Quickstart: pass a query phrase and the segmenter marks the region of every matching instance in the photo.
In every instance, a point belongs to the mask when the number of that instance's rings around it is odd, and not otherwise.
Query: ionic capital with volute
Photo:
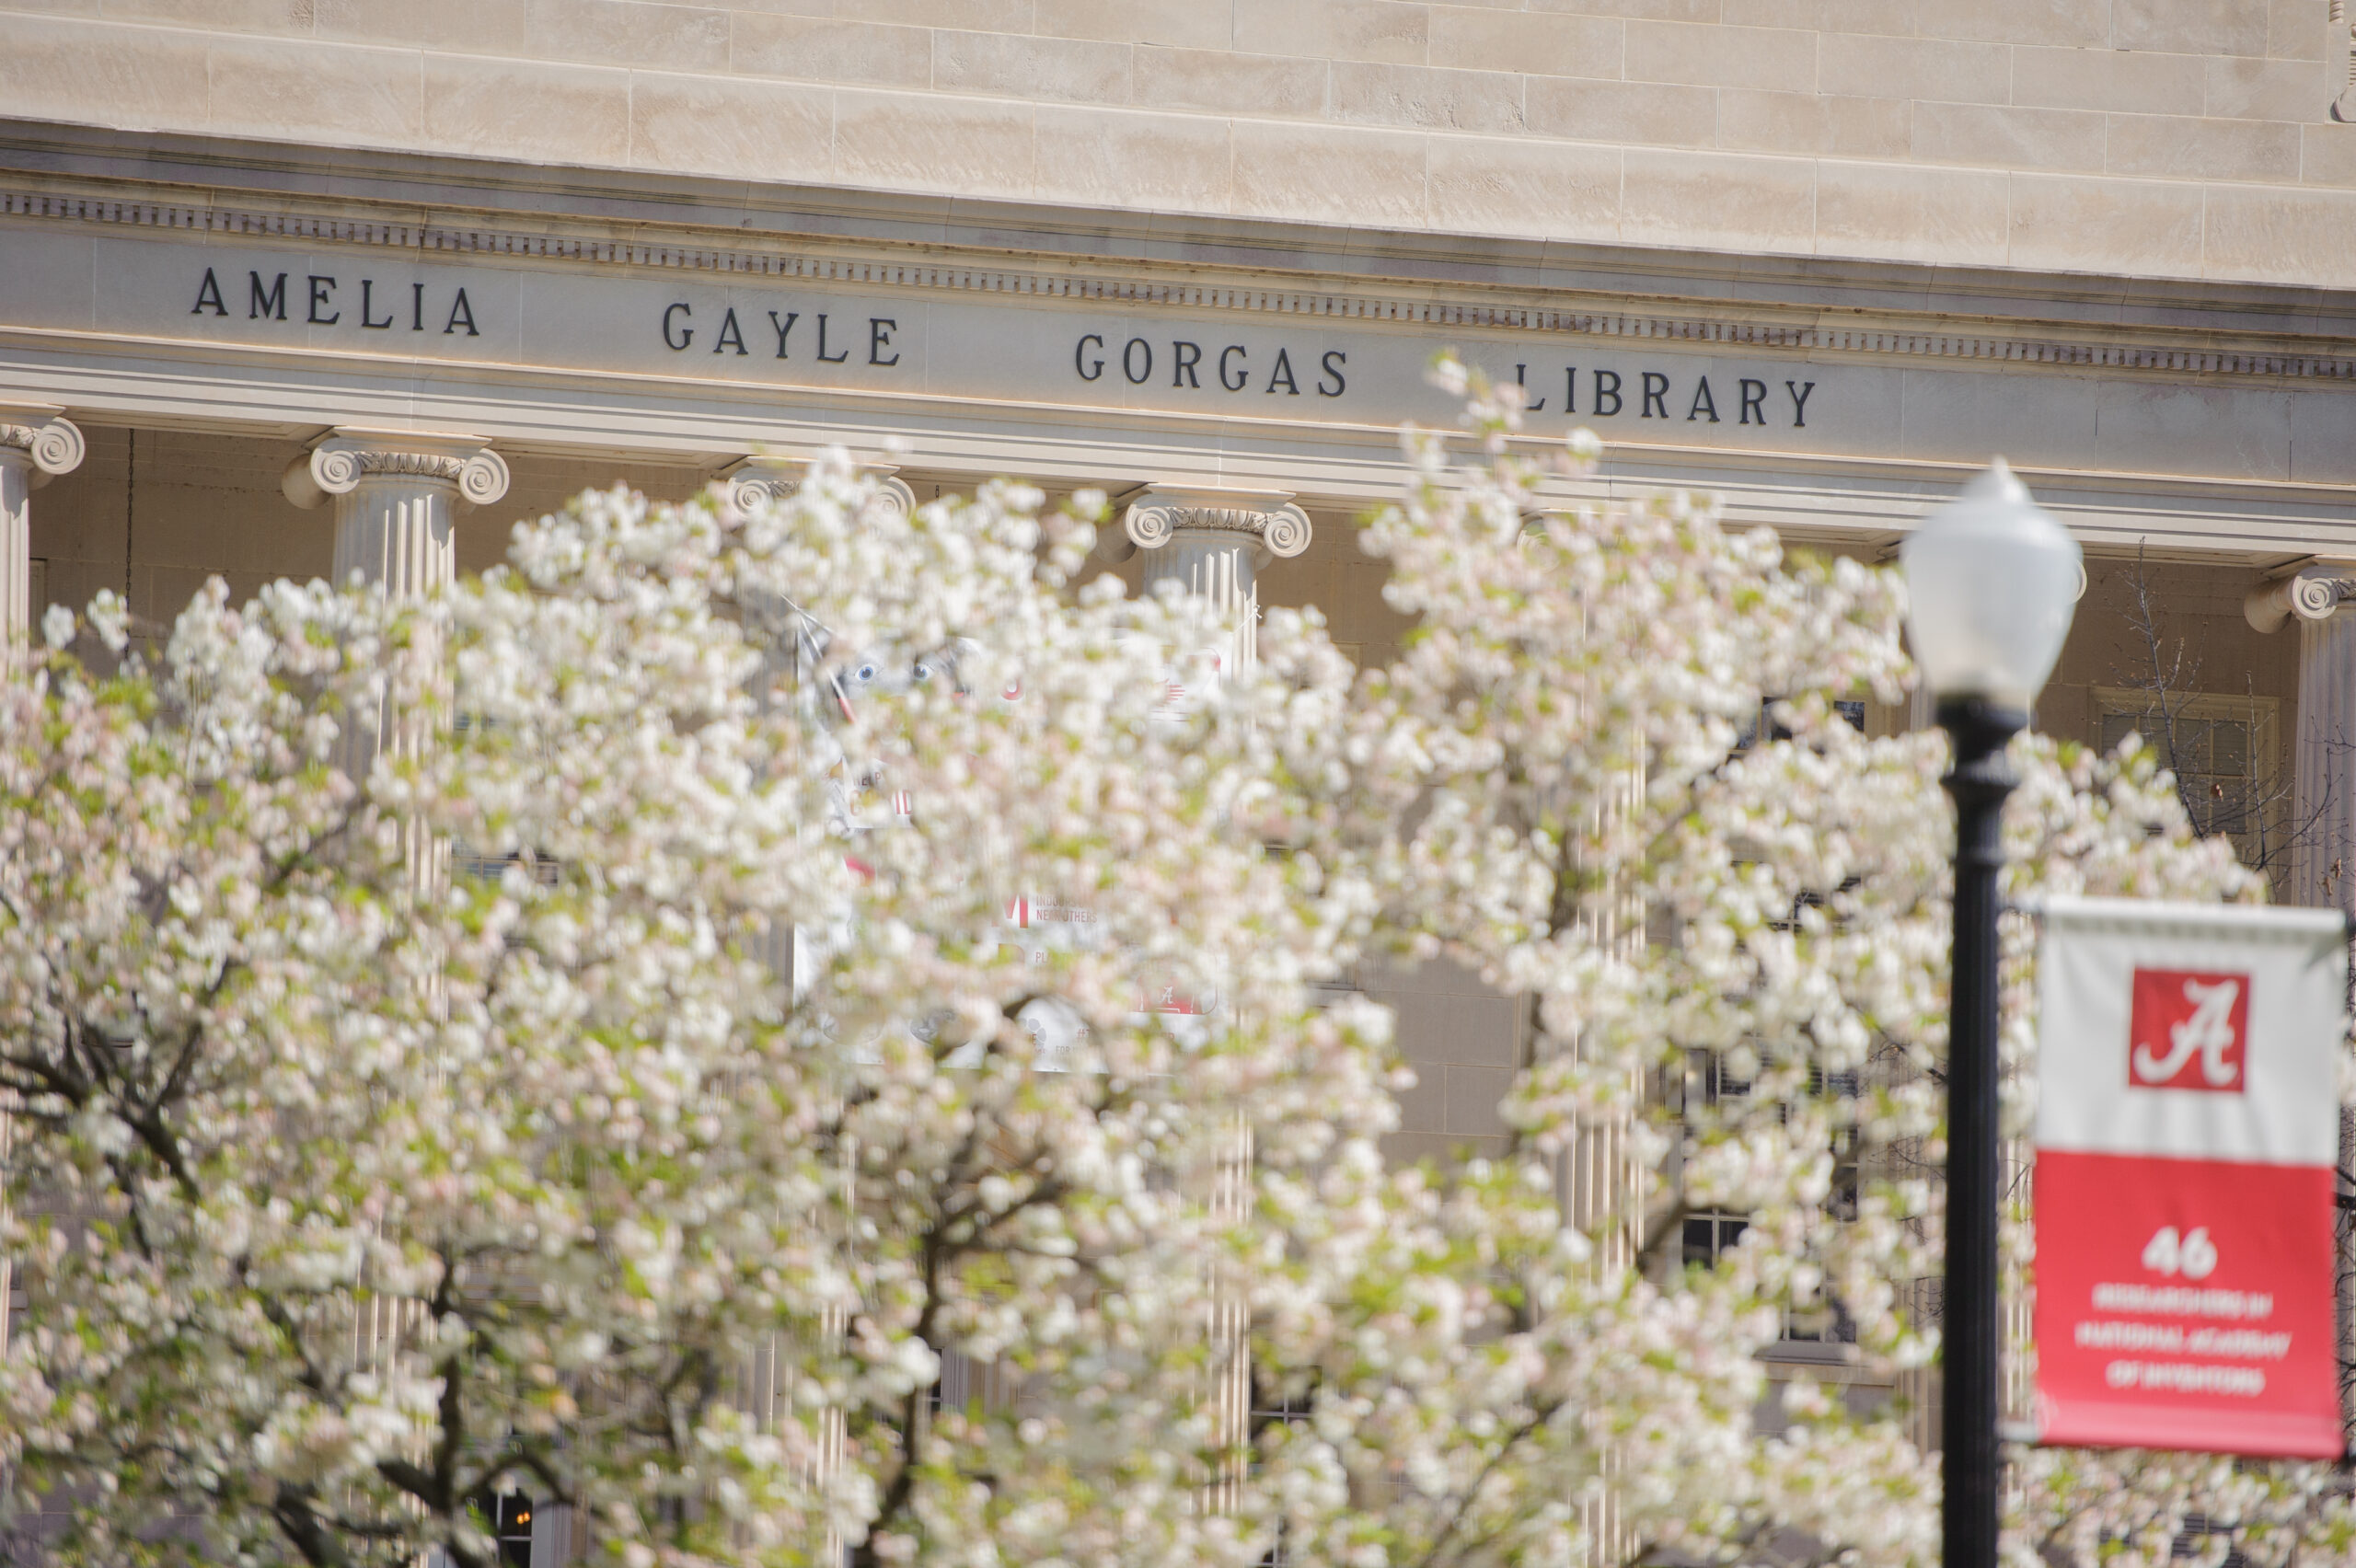
[[[1224,488],[1151,485],[1126,495],[1120,533],[1099,545],[1104,557],[1118,562],[1138,550],[1158,550],[1170,545],[1183,533],[1223,535],[1250,547],[1254,566],[1265,566],[1274,559],[1296,558],[1308,548],[1313,532],[1307,513],[1285,492]]]
[[[79,467],[87,451],[83,432],[56,406],[37,404],[0,404],[0,462],[29,470],[29,482],[34,489]]]
[[[482,507],[504,497],[511,478],[505,461],[476,435],[337,427],[288,466],[282,478],[283,491],[298,507],[311,508],[333,499],[336,533],[331,580],[341,585],[358,580],[402,598],[429,594],[450,582],[456,574],[455,518],[457,502]]]
[[[32,603],[29,492],[59,475],[72,471],[82,463],[87,449],[82,432],[53,405],[0,403],[0,647],[29,629],[31,615],[44,607]]]
[[[809,459],[769,454],[756,454],[741,458],[722,468],[718,477],[726,487],[729,502],[741,512],[789,498],[800,489],[814,465]],[[860,475],[877,482],[877,491],[863,515],[904,518],[913,513],[917,504],[912,487],[896,477],[896,466],[883,464],[860,464]]]
[[[491,505],[504,497],[511,476],[504,460],[478,435],[372,430],[355,427],[338,427],[289,466],[282,478],[283,492],[298,507],[312,508],[331,498],[349,495],[368,480],[449,486],[456,499],[470,506]]]
[[[2291,620],[2311,623],[2332,618],[2340,605],[2356,598],[2356,559],[2317,558],[2261,582],[2246,595],[2244,606],[2246,620],[2261,633],[2275,631]]]

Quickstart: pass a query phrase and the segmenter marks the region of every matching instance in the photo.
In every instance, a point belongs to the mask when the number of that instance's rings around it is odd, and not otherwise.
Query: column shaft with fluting
[[[38,482],[77,467],[87,449],[80,430],[63,417],[62,410],[47,405],[0,405],[0,661],[16,641],[31,634],[33,616],[44,607],[31,603],[30,495]],[[0,1355],[6,1352],[10,1330],[13,1271],[8,1256],[0,1252]],[[5,1113],[0,1113],[0,1224],[5,1224],[9,1211],[8,1161],[11,1149],[11,1125]]]
[[[2356,910],[2356,617],[2340,607],[2356,594],[2356,559],[2313,560],[2292,572],[2262,580],[2245,596],[2245,618],[2262,634],[2296,626],[2300,641],[2290,820],[2265,826],[2288,850],[2287,898],[2292,904]]]
[[[2304,905],[2332,905],[2356,911],[2356,615],[2342,612],[2301,623],[2292,833],[2292,902]]]
[[[1210,650],[1174,650],[1182,684],[1195,657],[1207,651],[1214,662],[1213,679],[1226,679],[1249,668],[1256,659],[1257,571],[1273,559],[1295,557],[1306,550],[1312,534],[1309,517],[1288,495],[1156,486],[1134,493],[1103,552],[1116,560],[1143,552],[1143,591],[1153,594],[1168,582],[1209,605],[1219,628]],[[1252,1378],[1249,1305],[1235,1290],[1215,1290],[1205,1328],[1212,1351],[1205,1396],[1212,1417],[1211,1448],[1218,1457],[1203,1490],[1203,1506],[1221,1514],[1236,1509],[1250,1464]],[[1239,1114],[1232,1147],[1222,1159],[1210,1202],[1216,1219],[1237,1223],[1250,1213],[1253,1156],[1251,1125]]]
[[[78,467],[87,449],[81,432],[53,406],[35,404],[0,404],[0,638],[13,639],[29,634],[33,618],[46,607],[31,604],[30,494],[40,483]],[[5,1296],[0,1296],[0,1313],[5,1313]]]
[[[456,513],[461,503],[487,504],[503,497],[509,481],[505,464],[477,437],[341,428],[296,458],[283,476],[282,489],[293,503],[308,509],[331,502],[335,531],[332,580],[337,586],[378,589],[395,602],[422,600],[445,587],[456,576]],[[348,711],[338,766],[355,782],[364,782],[380,754],[417,755],[433,742],[428,721],[379,700]],[[387,1366],[422,1320],[422,1303],[368,1289],[354,1302],[350,1351],[356,1366],[373,1370]],[[421,889],[434,886],[447,869],[446,845],[414,824],[403,834],[410,877]]]
[[[290,501],[306,509],[332,501],[335,529],[333,580],[337,586],[379,587],[394,601],[422,600],[447,585],[456,575],[456,515],[459,505],[488,505],[504,496],[510,479],[506,465],[478,437],[447,433],[381,431],[340,426],[287,467],[281,486]],[[341,763],[350,778],[364,778],[379,753],[423,741],[407,733],[398,715],[383,709],[350,715]]]
[[[1143,553],[1143,589],[1150,594],[1165,581],[1208,603],[1224,628],[1224,645],[1216,650],[1222,674],[1237,673],[1255,662],[1258,611],[1256,572],[1274,559],[1295,558],[1307,549],[1313,530],[1306,513],[1285,494],[1156,486],[1134,493],[1126,508],[1119,531],[1108,538],[1103,552],[1114,560]]]

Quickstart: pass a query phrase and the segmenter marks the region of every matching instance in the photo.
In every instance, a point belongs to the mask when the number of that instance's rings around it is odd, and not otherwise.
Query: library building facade
[[[119,591],[150,636],[202,584],[362,572],[398,590],[496,562],[513,522],[617,481],[679,500],[713,482],[778,484],[832,446],[873,464],[906,505],[1012,474],[1057,491],[1094,486],[1184,530],[1197,509],[1262,536],[1261,601],[1318,604],[1353,652],[1380,658],[1403,632],[1354,527],[1401,483],[1400,425],[1453,419],[1427,368],[1443,349],[1527,390],[1530,444],[1590,425],[1607,457],[1562,501],[1687,488],[1800,547],[1876,559],[2000,453],[2086,548],[2088,585],[2038,727],[2089,744],[2158,732],[2203,827],[2228,833],[2289,902],[2350,905],[2356,882],[2356,131],[2350,29],[2332,0],[289,0],[73,8],[0,0],[0,620],[20,636],[47,605]],[[1418,1069],[1402,1143],[1420,1153],[1497,1136],[1496,1102],[1525,1052],[1512,1000],[1434,965],[1369,977]]]

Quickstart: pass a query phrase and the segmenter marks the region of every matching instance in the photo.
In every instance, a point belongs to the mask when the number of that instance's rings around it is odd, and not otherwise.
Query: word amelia
[[[356,306],[357,326],[375,330],[393,330],[403,316],[398,284],[390,285],[381,300],[375,294],[375,280],[361,278],[358,302],[337,293],[343,285],[336,275],[306,274],[305,293],[295,297],[306,311],[300,318],[289,317],[289,274],[281,271],[266,284],[260,271],[248,271],[246,319],[299,320],[309,326],[342,325],[346,313]],[[441,318],[443,335],[480,336],[465,287],[456,287],[445,315],[437,300],[430,317],[424,282],[411,282],[407,302],[407,330],[427,332],[429,319]],[[231,313],[214,269],[206,269],[191,314],[228,317]],[[381,303],[383,319],[375,318]]]

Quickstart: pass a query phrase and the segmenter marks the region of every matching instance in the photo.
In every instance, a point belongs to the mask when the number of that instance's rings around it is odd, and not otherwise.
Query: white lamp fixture
[[[1932,692],[1942,700],[1979,698],[2027,717],[2060,654],[2084,581],[2081,547],[2042,510],[2000,456],[1952,502],[1935,510],[1902,544],[1900,553],[1909,594],[1908,624],[1913,652]]]

